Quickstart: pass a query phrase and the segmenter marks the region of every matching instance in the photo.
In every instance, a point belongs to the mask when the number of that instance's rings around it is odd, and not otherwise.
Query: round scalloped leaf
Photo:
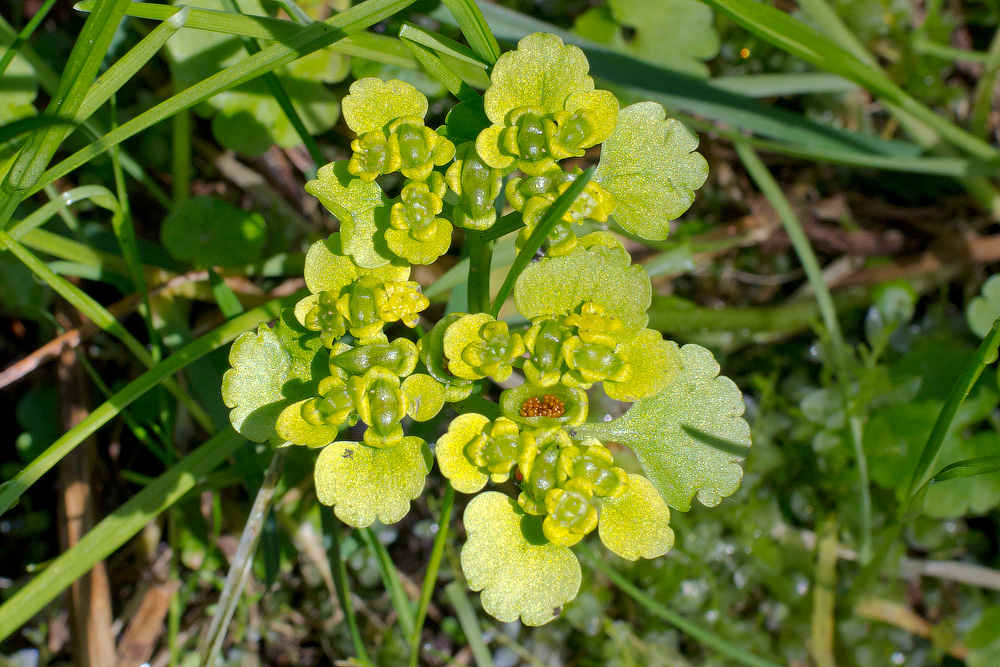
[[[406,281],[410,273],[410,265],[390,264],[377,267],[365,268],[355,265],[350,258],[343,253],[339,234],[335,233],[325,240],[317,241],[311,245],[305,259],[304,275],[307,286],[314,295],[326,291],[338,291],[363,275],[372,275],[386,282]]]
[[[703,505],[713,507],[738,488],[743,473],[739,463],[748,453],[751,444],[749,424],[742,418],[744,407],[740,391],[730,379],[718,375],[720,368],[709,351],[697,345],[689,344],[680,349],[681,372],[662,392],[633,404],[623,417],[610,422],[582,424],[577,434],[625,444],[634,451],[645,473],[669,506],[684,511],[689,511],[692,497],[696,494]]]
[[[583,52],[578,47],[564,44],[558,36],[546,33],[535,33],[525,37],[519,42],[516,50],[504,53],[495,64],[491,76],[492,84],[484,94],[484,108],[491,123],[504,125],[508,112],[519,107],[533,107],[544,112],[562,111],[569,97],[575,93],[585,93],[594,90],[593,79],[588,75],[589,64]]]
[[[299,401],[288,406],[279,414],[275,428],[281,438],[293,444],[311,447],[323,447],[335,441],[339,431],[338,426],[322,425],[315,425],[308,422],[301,416],[301,409],[308,399]]]
[[[713,24],[713,14],[710,8],[694,0],[609,0],[607,7],[592,8],[579,17],[574,26],[575,32],[593,41],[607,45],[616,50],[673,70],[703,77],[708,76],[708,69],[703,61],[712,58],[719,50],[719,38]],[[629,37],[625,36],[626,29],[630,30]]]
[[[983,285],[980,296],[975,297],[969,302],[966,313],[968,324],[973,333],[981,338],[985,338],[991,329],[995,321],[1000,315],[1000,274],[989,277]]]
[[[706,181],[708,170],[707,161],[695,151],[698,144],[698,137],[677,120],[667,119],[663,107],[653,102],[642,102],[620,110],[616,129],[603,145],[601,158],[592,179],[614,195],[617,205],[613,217],[623,228],[646,239],[663,240],[667,236],[670,222],[685,212],[693,202],[695,190]]]
[[[386,125],[401,117],[424,117],[428,108],[427,98],[410,84],[399,80],[384,81],[370,77],[357,80],[351,85],[349,95],[343,99],[343,115],[348,127],[360,136],[369,132],[383,130]]]
[[[267,237],[266,223],[260,214],[245,211],[225,201],[209,196],[196,196],[185,200],[167,216],[161,229],[161,240],[171,255],[182,261],[189,261],[199,267],[245,265],[259,260]]]
[[[592,301],[605,308],[605,315],[612,315],[623,320],[624,328],[612,334],[616,341],[623,342],[630,340],[646,327],[648,320],[646,313],[651,301],[651,284],[642,266],[631,266],[631,256],[623,249],[595,245],[589,248],[577,248],[568,255],[544,259],[528,266],[517,279],[514,290],[515,303],[518,310],[524,317],[531,319],[544,315],[562,315],[572,311],[585,302]]]
[[[317,172],[317,178],[306,183],[305,190],[316,197],[341,222],[341,242],[343,251],[352,258],[359,267],[373,268],[389,264],[391,256],[381,236],[388,224],[388,203],[377,181],[367,182],[350,175],[345,161],[326,164]],[[381,230],[376,218],[380,211],[385,214],[385,220]]]
[[[600,514],[598,533],[603,544],[614,553],[629,560],[659,557],[671,549],[674,543],[674,533],[669,526],[670,514],[669,509],[650,481],[641,475],[630,474],[626,492],[618,497],[598,498]]]
[[[484,487],[489,477],[469,461],[465,454],[465,448],[476,435],[482,434],[489,421],[488,417],[475,413],[466,413],[458,416],[449,424],[447,432],[438,439],[435,449],[437,460],[442,473],[457,491],[468,494],[475,493]]]
[[[481,602],[484,610],[502,622],[520,621],[529,626],[543,625],[559,616],[563,605],[576,597],[581,581],[581,570],[578,560],[568,548],[552,544],[542,537],[540,526],[532,526],[530,541],[522,529],[525,515],[513,500],[498,492],[485,492],[475,496],[466,508],[464,519],[468,539],[461,552],[461,566],[471,590],[482,591]]]
[[[644,329],[636,338],[620,347],[617,351],[629,368],[629,374],[624,381],[616,382],[608,380],[604,381],[604,388],[608,396],[616,400],[631,402],[656,394],[668,385],[681,370],[680,351],[676,342],[664,340],[660,332],[650,329]]]
[[[287,403],[281,389],[291,369],[291,359],[278,337],[270,328],[262,324],[256,333],[244,332],[232,344],[229,355],[230,369],[224,374],[222,382],[222,394],[226,406],[231,408],[230,419],[234,428],[245,437],[256,442],[284,442],[274,429],[277,419]]]
[[[386,448],[376,448],[355,442],[334,442],[321,451],[315,466],[315,485],[318,498],[323,504],[332,505],[338,518],[353,527],[367,527],[377,518],[382,524],[392,524],[402,519],[409,511],[410,501],[421,494],[429,468],[423,454],[424,442],[418,437],[404,437],[398,445]]]

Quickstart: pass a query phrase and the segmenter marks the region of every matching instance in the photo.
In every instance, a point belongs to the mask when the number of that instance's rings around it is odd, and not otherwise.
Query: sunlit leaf
[[[621,496],[598,499],[600,514],[598,529],[599,537],[606,547],[618,555],[629,560],[658,557],[670,550],[674,542],[674,534],[669,525],[670,511],[653,485],[642,475],[630,474],[625,493]]]
[[[210,196],[197,196],[185,200],[166,217],[161,230],[161,238],[164,245],[173,256],[183,261],[189,261],[199,267],[245,265],[259,260],[267,237],[266,223],[260,214],[247,212],[224,201]]]

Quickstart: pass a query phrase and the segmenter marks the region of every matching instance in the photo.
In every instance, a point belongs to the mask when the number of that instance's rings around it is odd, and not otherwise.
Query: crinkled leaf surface
[[[677,120],[668,119],[662,106],[652,102],[643,102],[621,109],[615,132],[603,143],[601,159],[592,179],[613,194],[618,204],[613,217],[625,229],[646,239],[661,240],[667,237],[670,222],[685,212],[693,202],[695,190],[706,181],[708,170],[707,161],[695,151],[698,144],[698,137]]]
[[[529,541],[522,530],[523,514],[512,499],[498,492],[485,492],[475,496],[466,508],[464,519],[468,539],[461,552],[462,569],[471,590],[482,591],[481,602],[485,611],[503,622],[511,622],[520,618],[525,625],[539,626],[559,616],[563,605],[575,597],[581,583],[581,570],[578,560],[568,548],[555,545],[541,538],[541,530]]]
[[[213,120],[212,128],[217,140],[226,147],[250,155],[260,154],[274,142],[285,148],[301,145],[301,140],[262,79],[255,79],[236,88],[216,95],[196,109],[205,116],[219,115]],[[341,81],[349,72],[347,58],[322,49],[279,69],[275,73],[309,131],[317,135],[333,126],[340,114],[339,100],[323,84]],[[173,76],[180,88],[185,88],[245,59],[247,54],[240,40],[233,36],[197,30],[180,30],[166,44]],[[268,15],[259,0],[236,0],[242,14],[262,16]],[[225,10],[220,0],[185,0],[183,4],[202,9]]]
[[[171,212],[165,220],[161,229],[161,240],[169,252],[177,259],[191,262],[199,267],[222,266],[238,266],[258,261],[267,238],[266,223],[260,214],[245,211],[223,200],[208,196],[196,196],[186,200]]]
[[[338,518],[354,527],[366,527],[376,519],[385,524],[396,523],[408,513],[411,500],[417,497],[423,489],[428,467],[423,452],[424,442],[418,437],[404,437],[398,445],[386,448],[376,448],[355,442],[334,442],[321,451],[315,466],[315,485],[318,498],[323,504],[332,505]]]
[[[659,332],[651,329],[645,329],[636,338],[622,346],[618,351],[624,361],[629,367],[629,375],[622,382],[604,381],[605,392],[613,399],[630,402],[658,393],[670,383],[681,370],[680,351],[676,343],[664,340]]]
[[[673,547],[674,534],[669,525],[670,511],[650,481],[641,475],[630,474],[627,488],[624,494],[616,498],[603,498],[599,500],[600,515],[598,529],[600,539],[609,550],[626,559],[653,558],[663,555]]]
[[[384,232],[388,225],[388,206],[384,194],[376,181],[366,183],[348,173],[346,161],[326,164],[318,171],[317,178],[306,183],[305,190],[317,198],[341,223],[341,243],[343,252],[349,255],[359,267],[372,268],[388,265],[391,257],[383,237]]]
[[[703,505],[714,506],[737,489],[743,475],[739,462],[748,454],[751,443],[749,426],[742,416],[744,409],[741,392],[730,379],[718,375],[720,368],[709,351],[697,345],[689,344],[680,348],[682,371],[662,392],[633,404],[623,417],[610,422],[584,424],[577,429],[583,434],[627,445],[634,451],[645,473],[669,506],[687,512],[695,493]]]
[[[593,79],[588,75],[589,64],[583,52],[577,47],[564,44],[558,36],[546,33],[535,33],[525,37],[519,42],[516,50],[507,52],[500,56],[491,75],[492,86],[484,94],[484,107],[489,120],[496,124],[503,124],[508,112],[516,108],[530,106],[545,112],[564,110],[567,99],[575,93],[586,93],[594,89]]]
[[[704,77],[708,75],[708,67],[702,62],[715,56],[719,48],[719,38],[713,24],[713,13],[709,7],[694,0],[609,0],[607,7],[592,8],[578,18],[574,27],[575,32],[593,41],[610,46],[615,50],[673,70]]]
[[[592,301],[605,308],[605,315],[612,315],[623,320],[624,328],[612,335],[621,342],[628,341],[645,328],[648,318],[646,314],[651,298],[650,280],[641,266],[631,266],[631,256],[623,249],[596,245],[589,248],[577,248],[569,255],[541,260],[528,266],[518,278],[514,289],[515,303],[519,312],[528,319],[544,315],[561,315],[572,311],[585,302]]]
[[[246,332],[239,336],[232,345],[229,356],[230,368],[224,375],[222,383],[222,394],[226,406],[231,408],[230,419],[234,428],[248,439],[258,442],[283,442],[274,428],[279,415],[287,404],[282,389],[288,378],[292,362],[289,354],[276,334],[267,325],[261,325],[256,333]]]
[[[428,108],[427,98],[412,85],[403,81],[397,80],[384,81],[370,77],[356,81],[351,85],[349,94],[343,101],[344,118],[349,128],[359,135],[382,129],[394,120],[403,117],[414,117],[423,118]]]
[[[981,338],[985,338],[996,320],[1000,315],[1000,275],[993,275],[983,285],[980,296],[975,297],[969,302],[966,312],[967,319],[970,329]]]

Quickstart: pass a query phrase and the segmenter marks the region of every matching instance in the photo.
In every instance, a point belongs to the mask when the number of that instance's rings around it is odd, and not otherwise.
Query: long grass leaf
[[[821,267],[801,224],[774,178],[752,148],[741,143],[736,143],[737,153],[751,177],[775,209],[814,291],[819,309],[830,339],[833,361],[833,368],[838,380],[837,385],[848,424],[848,435],[853,447],[859,480],[860,532],[860,559],[863,564],[872,558],[872,510],[867,461],[863,446],[863,425],[860,416],[853,407],[852,389],[853,377],[850,370],[850,354],[839,323],[835,306],[825,281]]]
[[[458,25],[473,51],[485,62],[490,65],[494,64],[500,56],[500,48],[492,31],[475,0],[442,0],[442,3],[455,18]]]
[[[437,533],[434,540],[430,557],[425,574],[415,618],[415,622],[411,642],[411,649],[409,667],[417,667],[422,641],[422,631],[427,612],[437,584],[438,573],[446,544],[448,540],[450,524],[455,497],[455,490],[450,484],[446,482],[437,522]]]
[[[33,189],[37,189],[65,175],[128,138],[184,109],[190,108],[216,94],[230,89],[333,43],[382,20],[405,8],[416,0],[367,0],[362,3],[334,16],[322,23],[315,23],[303,29],[285,42],[275,44],[244,60],[193,85],[127,122],[45,172]]]
[[[17,54],[20,47],[34,32],[48,14],[56,0],[46,0],[38,9],[33,17],[17,36],[0,59],[0,76],[3,76],[9,64]]]
[[[22,494],[44,474],[55,466],[60,460],[99,428],[116,416],[123,409],[178,371],[211,352],[229,343],[243,332],[262,322],[275,318],[283,307],[292,306],[303,294],[297,293],[270,302],[241,315],[190,343],[134,380],[93,411],[76,426],[62,436],[41,454],[24,467],[14,478],[0,486],[0,516],[10,509]]]
[[[478,617],[474,609],[463,584],[456,581],[445,586],[445,592],[455,612],[456,616],[468,642],[469,648],[473,655],[477,667],[494,667],[493,657],[486,644]]]
[[[408,642],[413,635],[413,630],[415,626],[415,611],[402,585],[399,574],[385,547],[371,528],[363,528],[358,531],[369,550],[375,558],[384,585],[388,593],[397,617],[400,629]]]
[[[956,462],[942,468],[932,479],[935,483],[943,481],[966,478],[1000,471],[1000,456],[985,456]]]
[[[75,545],[55,559],[37,576],[0,606],[0,640],[7,638],[47,604],[100,561],[107,557],[193,488],[197,482],[247,442],[233,430],[226,430],[214,436],[163,474],[100,522]]]

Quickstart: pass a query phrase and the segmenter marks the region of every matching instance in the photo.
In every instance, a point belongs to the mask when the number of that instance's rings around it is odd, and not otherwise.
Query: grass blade
[[[493,303],[491,310],[491,316],[497,317],[504,302],[512,290],[517,278],[528,265],[551,231],[573,204],[589,182],[596,168],[592,166],[580,174],[573,182],[549,207],[545,212],[534,230],[525,242],[514,261]]]
[[[411,640],[411,649],[409,667],[416,667],[419,660],[423,626],[433,593],[437,584],[438,573],[448,537],[451,518],[456,493],[453,487],[446,482],[437,523],[438,530],[433,543],[432,550],[425,574],[415,619],[414,628]]]
[[[360,633],[355,612],[350,597],[350,588],[347,576],[346,561],[341,551],[341,534],[342,525],[331,509],[320,507],[319,510],[323,534],[329,537],[329,546],[327,551],[339,603],[347,621],[349,630],[355,650],[356,657],[363,662],[370,662]]]
[[[53,468],[64,456],[126,407],[170,376],[198,359],[232,341],[239,335],[261,322],[276,318],[282,308],[292,306],[302,297],[302,293],[296,293],[248,311],[187,345],[134,380],[93,411],[75,427],[66,433],[20,471],[13,479],[0,485],[0,516],[15,505],[19,497],[46,472]]]
[[[45,172],[33,188],[32,192],[64,176],[85,163],[139,132],[214,95],[244,83],[344,38],[351,33],[362,30],[400,11],[416,0],[366,0],[366,1],[332,17],[326,21],[312,24],[284,42],[275,44],[244,60],[195,84],[134,118]]]
[[[34,32],[50,11],[56,0],[45,0],[42,6],[38,8],[35,14],[29,22],[25,26],[0,59],[0,76],[2,76],[13,59],[17,54],[20,47]]]
[[[501,52],[495,37],[490,27],[475,0],[443,0],[442,3],[454,17],[458,25],[469,44],[480,59],[490,65],[494,64],[500,56]]]
[[[672,610],[654,600],[599,558],[588,544],[583,544],[582,554],[588,563],[609,578],[611,582],[649,613],[662,619],[705,646],[714,650],[735,662],[748,667],[778,667],[777,663],[758,657],[731,643],[685,618]]]
[[[214,436],[118,508],[91,530],[73,547],[54,560],[39,574],[0,607],[0,641],[8,637],[94,565],[108,556],[141,530],[152,520],[191,490],[197,482],[247,442],[233,430],[226,430]]]
[[[862,442],[863,426],[860,416],[852,408],[850,356],[839,322],[836,309],[817,258],[797,218],[779,186],[753,149],[738,142],[735,146],[740,158],[751,177],[776,210],[780,220],[790,239],[810,284],[813,288],[821,315],[830,339],[834,368],[837,378],[837,383],[848,424],[848,434],[853,446],[859,478],[859,504],[861,508],[859,550],[859,556],[862,563],[868,562],[872,556],[872,510],[867,461]]]
[[[481,625],[463,584],[456,580],[445,587],[446,594],[453,608],[468,642],[468,646],[472,653],[477,667],[493,667],[494,663],[490,652],[483,637]]]
[[[932,478],[932,482],[938,482],[956,479],[962,479],[979,475],[988,474],[1000,471],[1000,456],[987,456],[956,462],[944,467]]]
[[[385,587],[389,595],[398,619],[401,631],[407,640],[412,637],[415,624],[415,613],[413,607],[404,590],[398,573],[385,547],[371,528],[363,528],[358,531],[369,550],[375,558]]]

